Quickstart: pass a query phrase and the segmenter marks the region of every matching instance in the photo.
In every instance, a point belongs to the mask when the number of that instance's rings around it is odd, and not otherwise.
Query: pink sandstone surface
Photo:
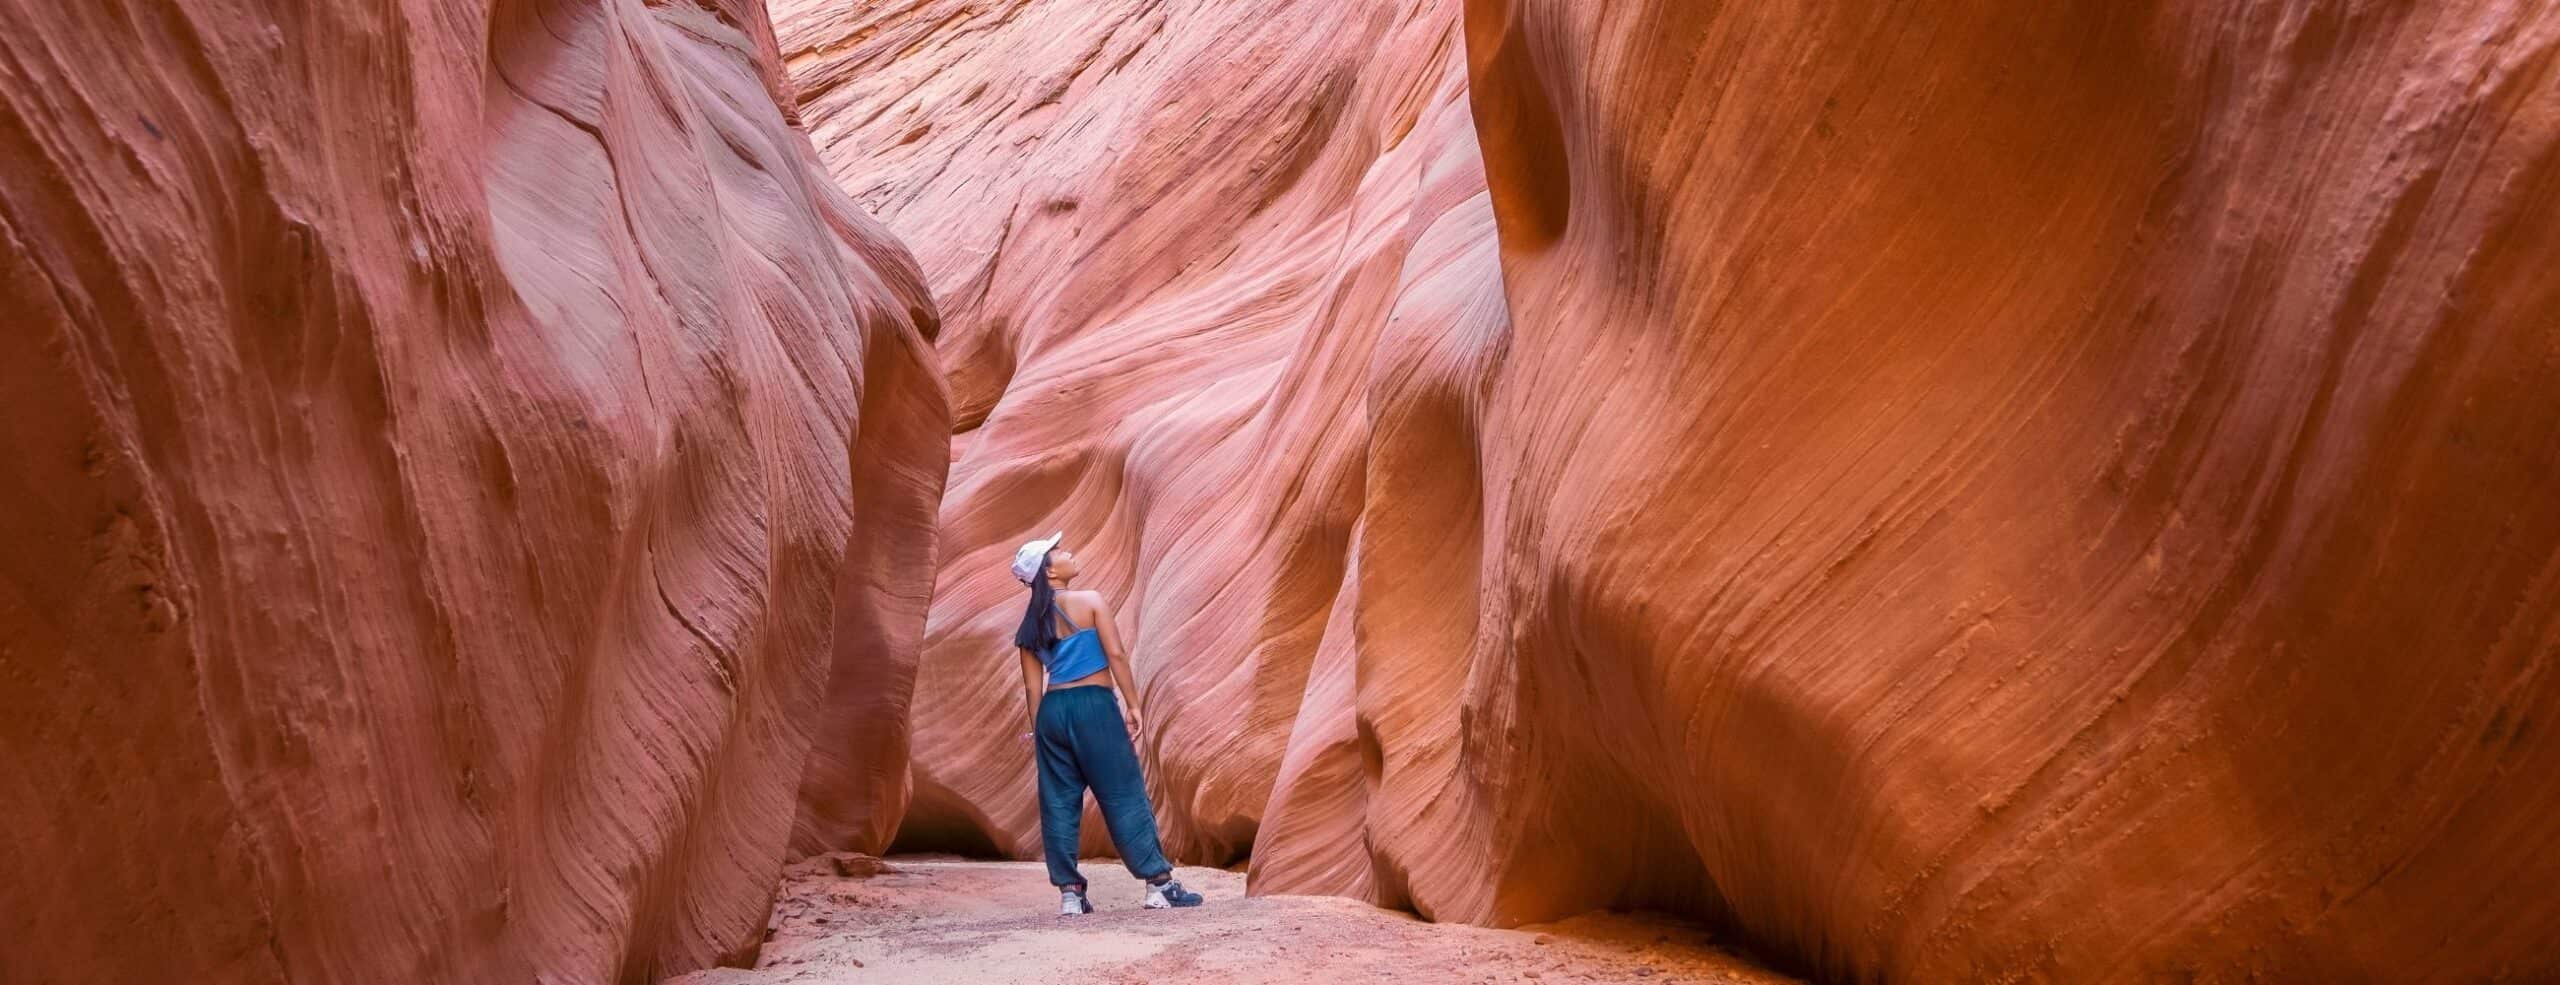
[[[1009,632],[1022,600],[1001,563],[1024,536],[1063,526],[1136,644],[1151,784],[1170,849],[1187,864],[1248,864],[1254,892],[1339,894],[1447,921],[1512,926],[1637,906],[1700,915],[1818,978],[1879,981],[2544,980],[2559,977],[2560,741],[2560,232],[2560,13],[2537,3],[2174,0],[2132,5],[1315,0],[775,0],[776,33],[755,0],[491,0],[251,9],[203,0],[12,3],[0,50],[0,310],[0,504],[0,921],[7,981],[640,981],[753,954],[785,855],[899,846],[1037,855]]]
[[[751,954],[762,933],[803,782],[892,810],[903,795],[903,759],[839,694],[858,678],[894,697],[921,632],[949,428],[930,336],[938,320],[910,255],[827,181],[794,123],[767,14],[756,0],[227,3],[210,0],[11,1],[0,45],[0,633],[0,980],[15,982],[636,982]]]
[[[844,187],[914,247],[950,326],[941,339],[959,431],[942,520],[943,561],[913,698],[914,799],[898,833],[904,846],[1033,855],[1038,848],[1020,690],[1008,642],[1024,596],[1004,565],[1033,524],[1066,528],[1135,644],[1150,721],[1139,743],[1152,762],[1166,842],[1185,858],[1228,865],[1251,849],[1336,600],[1362,499],[1372,372],[1416,372],[1443,349],[1476,347],[1500,336],[1490,217],[1468,112],[1456,4],[1207,3],[1171,6],[1046,1],[987,5],[954,1],[892,6],[781,2],[774,12],[813,137]],[[1087,848],[1108,848],[1099,823],[1087,825]]]
[[[1658,906],[1709,916],[1822,977],[1862,980],[2536,980],[2560,975],[2560,826],[2550,825],[2560,744],[2560,280],[2560,16],[2544,4],[1971,4],[1960,9],[1543,1],[1116,3],[808,0],[776,8],[812,135],[838,181],[910,243],[940,303],[958,423],[937,586],[911,707],[914,796],[899,843],[1034,856],[1037,831],[1007,633],[1022,600],[1001,562],[1024,536],[1062,526],[1135,639],[1153,793],[1174,853],[1203,865],[1251,858],[1256,892],[1336,892],[1451,920],[1517,925],[1601,907]]]

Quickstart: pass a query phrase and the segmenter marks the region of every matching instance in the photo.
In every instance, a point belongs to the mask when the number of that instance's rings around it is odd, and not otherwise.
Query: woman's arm
[[[1020,659],[1026,702],[1026,733],[1036,733],[1036,722],[1041,696],[1044,690],[1045,672],[1037,657],[1030,651],[1016,648]]]
[[[1118,689],[1130,728],[1133,734],[1137,731],[1141,718],[1138,693],[1134,685],[1134,675],[1124,646],[1109,607],[1097,601],[1093,622],[1104,648],[1110,674]]]

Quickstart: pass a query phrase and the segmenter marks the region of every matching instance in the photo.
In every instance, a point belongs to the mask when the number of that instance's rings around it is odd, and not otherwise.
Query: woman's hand
[[[1124,716],[1124,722],[1130,735],[1134,737],[1140,734],[1141,722],[1141,717],[1138,709],[1132,705],[1123,708]]]

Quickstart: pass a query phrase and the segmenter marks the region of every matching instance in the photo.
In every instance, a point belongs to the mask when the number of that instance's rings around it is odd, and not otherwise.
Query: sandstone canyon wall
[[[1691,898],[1830,976],[1899,980],[2538,980],[2560,975],[2560,827],[2551,826],[2560,689],[2560,309],[2560,157],[2560,10],[2533,4],[1974,4],[1961,9],[1481,0],[1468,6],[1468,47],[1516,333],[1487,414],[1485,616],[1464,655],[1361,638],[1361,708],[1387,750],[1366,833],[1413,876],[1416,901],[1467,919],[1528,920],[1598,903]],[[1418,716],[1366,677],[1459,660],[1469,699],[1451,716]],[[1490,846],[1490,880],[1445,863],[1452,844]]]
[[[802,779],[893,804],[904,772],[867,763],[867,724],[820,714],[821,691],[860,675],[893,692],[912,672],[947,449],[946,401],[927,339],[937,320],[911,256],[830,184],[780,106],[792,101],[764,9],[754,0],[653,5],[631,0],[239,4],[198,0],[0,3],[0,312],[0,822],[0,980],[15,982],[631,982],[751,952],[762,928]]]
[[[913,701],[915,801],[899,837],[910,846],[1037,852],[1007,635],[1021,598],[1000,563],[1023,536],[1063,526],[1134,632],[1154,790],[1175,853],[1197,863],[1252,856],[1256,891],[1338,892],[1453,920],[1519,923],[1601,906],[1664,906],[1708,915],[1823,976],[1851,980],[2538,980],[2560,975],[2560,831],[2546,777],[2560,768],[2560,305],[2560,14],[2531,3],[1760,5],[1544,0],[1338,4],[921,2],[896,7],[781,3],[782,41],[819,149],[845,187],[911,242],[942,306],[959,426],[940,577]]]
[[[776,18],[813,138],[845,187],[914,247],[950,326],[942,339],[959,431],[942,521],[943,562],[913,701],[914,801],[898,835],[903,846],[1036,855],[1038,835],[1011,637],[1025,595],[1004,569],[1019,542],[1057,526],[1088,560],[1088,583],[1119,599],[1151,720],[1143,735],[1168,846],[1184,859],[1228,864],[1251,848],[1336,600],[1362,499],[1372,375],[1408,373],[1460,333],[1497,340],[1502,323],[1482,173],[1477,167],[1455,3],[1212,2],[1172,5],[1058,2],[862,4],[777,3]],[[1086,825],[1087,848],[1108,848],[1099,824]]]

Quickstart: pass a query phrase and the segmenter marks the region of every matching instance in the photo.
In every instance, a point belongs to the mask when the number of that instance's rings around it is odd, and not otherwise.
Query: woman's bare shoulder
[[[1087,590],[1077,590],[1060,593],[1059,597],[1060,601],[1071,606],[1080,614],[1092,614],[1108,610],[1108,605],[1100,592]]]

